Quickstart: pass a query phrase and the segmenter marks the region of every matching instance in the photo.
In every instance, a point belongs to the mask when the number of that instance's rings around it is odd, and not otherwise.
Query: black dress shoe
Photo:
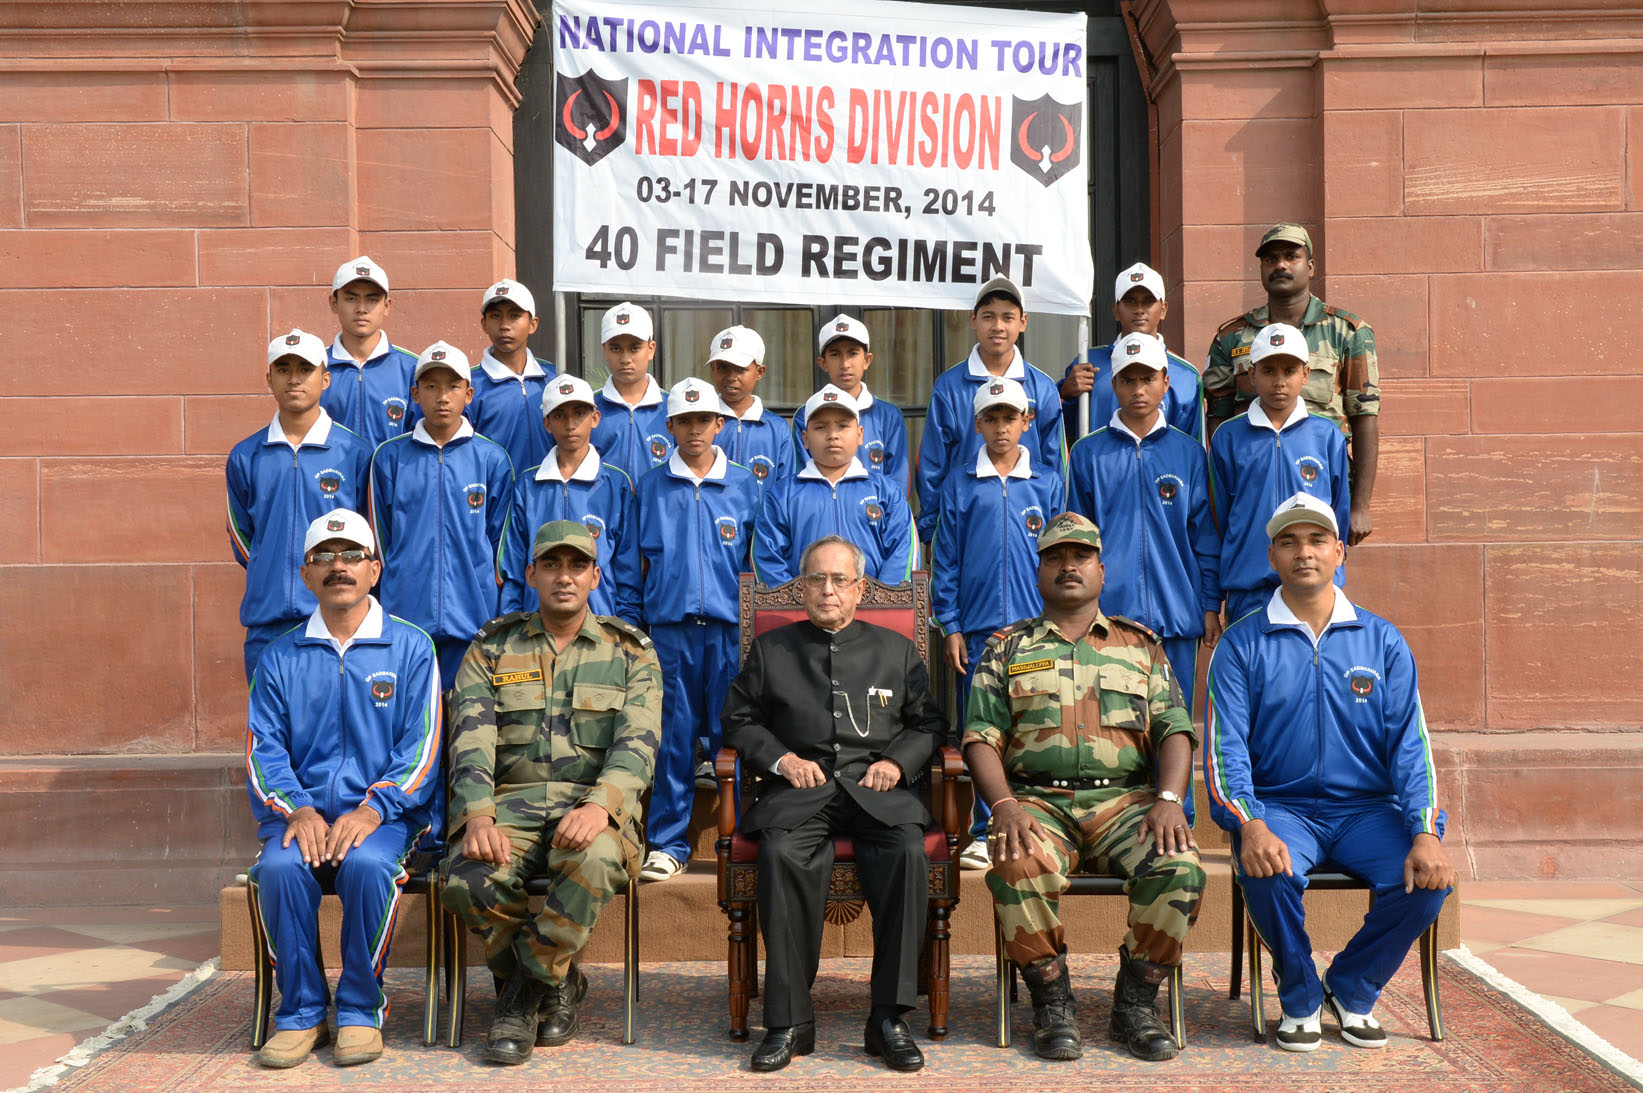
[[[878,1022],[868,1021],[865,1032],[865,1050],[868,1055],[883,1057],[889,1068],[900,1071],[916,1071],[924,1066],[925,1060],[906,1023],[898,1017]]]
[[[815,1027],[812,1021],[792,1026],[769,1028],[752,1056],[751,1065],[755,1071],[774,1071],[785,1067],[795,1055],[809,1055],[815,1051]]]

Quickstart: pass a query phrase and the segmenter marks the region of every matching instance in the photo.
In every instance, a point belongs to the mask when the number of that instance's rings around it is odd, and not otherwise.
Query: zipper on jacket
[[[705,606],[706,564],[703,547],[700,522],[701,518],[701,483],[697,482],[693,484],[694,494],[693,514],[696,525],[694,537],[697,545],[697,556],[698,564],[697,583],[700,614],[706,616]]]
[[[299,528],[300,518],[300,504],[304,483],[300,460],[300,441],[298,446],[292,449],[294,488],[291,500],[291,514],[288,523],[290,534],[288,545],[297,545],[306,532],[305,526]],[[295,584],[300,579],[297,572],[292,571],[287,567],[286,579],[287,591],[283,614],[290,614],[295,608]]]
[[[1161,617],[1162,612],[1152,612],[1152,604],[1148,591],[1148,575],[1146,561],[1146,546],[1147,534],[1145,512],[1147,507],[1142,449],[1142,441],[1138,438],[1135,446],[1136,458],[1136,479],[1138,494],[1138,501],[1135,512],[1138,523],[1137,530],[1137,569],[1139,576],[1142,608],[1156,618]]]

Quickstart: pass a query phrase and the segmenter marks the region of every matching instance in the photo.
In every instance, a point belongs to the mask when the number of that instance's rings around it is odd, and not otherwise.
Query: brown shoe
[[[380,1030],[371,1026],[340,1026],[332,1058],[336,1066],[351,1066],[370,1062],[380,1057],[383,1051],[383,1043]]]
[[[310,1055],[313,1050],[330,1042],[329,1027],[323,1022],[309,1029],[279,1030],[274,1033],[257,1053],[257,1060],[263,1067],[281,1069],[298,1066]]]

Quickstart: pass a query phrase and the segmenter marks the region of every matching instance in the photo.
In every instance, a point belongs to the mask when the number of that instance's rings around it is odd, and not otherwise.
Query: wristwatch
[[[1184,799],[1178,794],[1169,790],[1159,790],[1155,795],[1159,800],[1166,801],[1179,805],[1184,805]]]

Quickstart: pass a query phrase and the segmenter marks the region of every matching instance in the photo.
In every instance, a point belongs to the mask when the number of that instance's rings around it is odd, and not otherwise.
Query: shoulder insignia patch
[[[991,636],[992,639],[1001,639],[1010,635],[1016,627],[1017,623],[1011,623],[994,632]]]
[[[1354,331],[1364,325],[1364,321],[1356,315],[1329,304],[1324,304],[1323,309],[1325,315],[1337,318],[1343,321]]]
[[[1217,331],[1217,337],[1230,332],[1240,329],[1244,326],[1251,325],[1246,315],[1239,315],[1227,321],[1220,326]]]
[[[512,612],[490,620],[482,625],[476,633],[476,639],[485,639],[514,624],[530,617],[534,613],[528,612]]]
[[[1122,616],[1110,615],[1109,621],[1126,626],[1141,633],[1151,640],[1157,643],[1161,640],[1154,631],[1140,623]]]
[[[492,674],[491,679],[492,685],[498,687],[512,684],[528,682],[539,682],[543,680],[543,672],[539,669],[531,669],[501,674]]]
[[[1011,664],[1007,670],[1007,676],[1013,676],[1051,668],[1054,666],[1054,661],[1051,657],[1035,660]]]
[[[617,616],[598,616],[602,622],[633,639],[643,648],[651,648],[653,644],[650,638],[641,630],[625,620]]]

